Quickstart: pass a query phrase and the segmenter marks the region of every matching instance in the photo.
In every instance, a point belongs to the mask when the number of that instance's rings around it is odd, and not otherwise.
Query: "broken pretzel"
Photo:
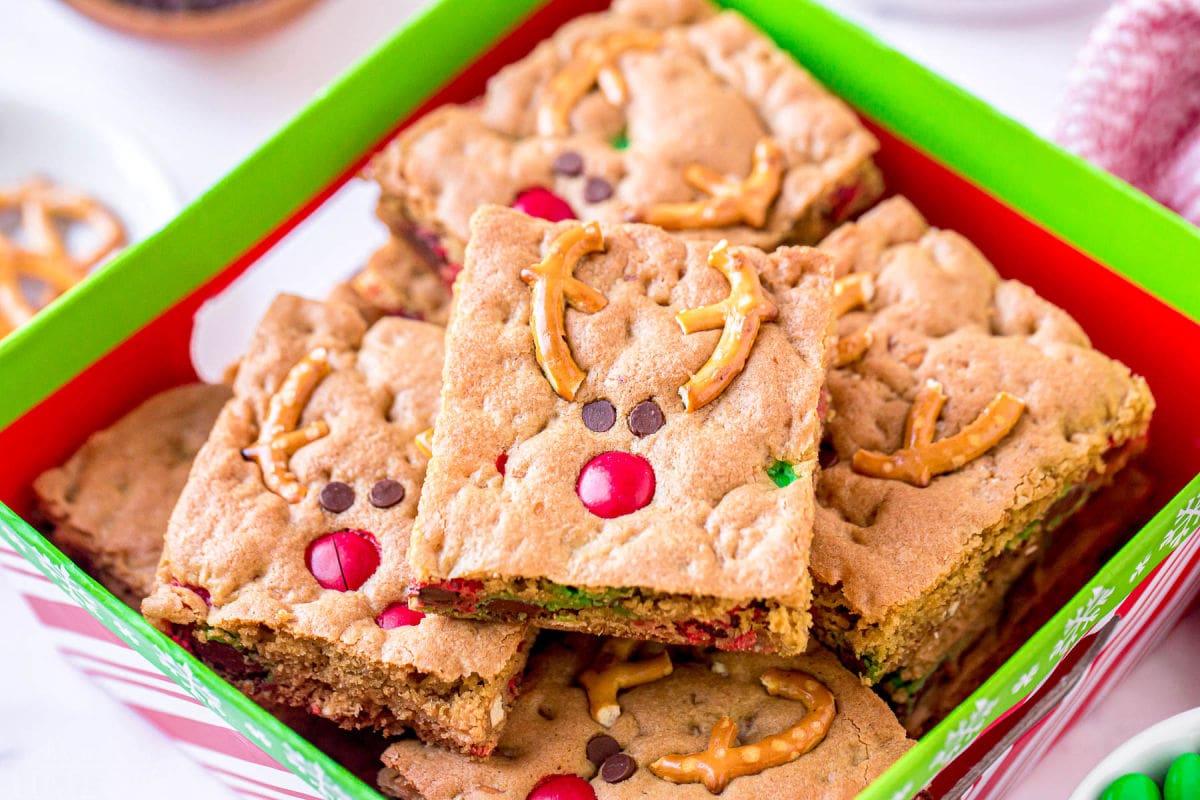
[[[584,687],[588,698],[590,714],[595,721],[606,727],[611,727],[622,713],[617,698],[618,691],[649,683],[668,676],[674,671],[669,654],[665,651],[652,658],[640,661],[629,661],[637,644],[631,640],[611,640],[605,644],[595,664],[580,675],[579,680]]]
[[[824,739],[836,713],[835,698],[824,685],[808,673],[794,670],[770,669],[760,679],[769,695],[800,701],[808,712],[795,726],[751,744],[736,746],[738,727],[731,717],[723,717],[714,725],[707,750],[693,754],[671,754],[658,759],[648,767],[657,776],[673,783],[702,783],[712,794],[720,794],[735,777],[757,774],[767,769],[789,763],[810,751]]]
[[[731,285],[728,298],[718,303],[681,312],[675,317],[684,334],[723,328],[722,334],[715,350],[708,360],[680,390],[686,411],[692,412],[717,398],[743,369],[755,342],[762,323],[778,318],[778,308],[763,289],[755,269],[741,253],[730,254],[727,241],[722,240],[709,253],[709,265],[721,272]]]
[[[299,419],[313,392],[331,370],[328,354],[325,348],[316,348],[292,367],[279,389],[270,399],[267,417],[261,428],[257,443],[240,451],[245,459],[257,461],[261,469],[265,486],[290,503],[298,503],[306,494],[306,487],[290,472],[288,460],[299,449],[329,434],[329,429],[325,420],[317,420],[298,430]]]
[[[434,433],[434,428],[431,427],[424,430],[414,437],[414,442],[418,450],[427,458],[432,458],[432,445]]]
[[[569,132],[569,115],[584,95],[597,85],[609,101],[616,106],[623,106],[628,100],[628,86],[617,65],[618,57],[631,50],[649,50],[657,48],[661,42],[661,35],[658,31],[633,30],[617,32],[585,41],[577,45],[575,55],[549,83],[537,112],[537,131],[540,136],[564,135]]]
[[[756,228],[765,227],[768,210],[780,191],[785,164],[783,150],[773,139],[763,138],[757,144],[753,152],[753,164],[749,176],[743,180],[723,175],[703,165],[691,164],[684,172],[685,181],[709,196],[693,202],[655,204],[629,215],[630,221],[647,223],[671,230],[725,227],[744,223]]]
[[[905,446],[890,455],[868,450],[857,450],[852,461],[852,469],[857,473],[877,478],[901,480],[920,488],[928,486],[933,476],[953,471],[984,454],[998,443],[1015,427],[1025,408],[1025,402],[1007,392],[1000,392],[976,418],[956,434],[934,442],[934,427],[946,399],[939,384],[930,380],[915,397],[906,422]]]
[[[532,287],[533,295],[530,319],[536,357],[551,387],[563,399],[571,401],[586,375],[577,365],[566,340],[565,323],[566,303],[584,313],[594,313],[607,306],[607,297],[572,276],[577,262],[589,253],[602,251],[604,247],[603,235],[597,222],[584,225],[575,225],[560,234],[551,244],[543,260],[521,271],[521,279]]]

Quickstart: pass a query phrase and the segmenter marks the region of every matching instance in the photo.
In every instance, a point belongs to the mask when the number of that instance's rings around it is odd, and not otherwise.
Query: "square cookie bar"
[[[448,262],[461,264],[471,215],[483,203],[506,205],[555,221],[567,218],[608,222],[643,221],[707,240],[721,239],[769,250],[782,243],[810,244],[879,197],[883,184],[871,158],[878,144],[848,107],[822,87],[788,55],[734,11],[719,11],[706,0],[618,0],[608,12],[583,16],[567,24],[525,58],[493,76],[479,104],[438,108],[399,135],[374,161],[369,171],[381,187],[380,216],[398,232],[416,230],[439,246]]]
[[[886,705],[827,651],[814,644],[807,654],[790,658],[742,653],[736,654],[676,648],[646,660],[666,660],[673,670],[611,696],[621,711],[609,728],[602,727],[589,712],[594,702],[575,676],[597,674],[594,660],[612,654],[612,641],[597,655],[598,641],[543,642],[533,657],[510,722],[493,757],[481,761],[409,740],[395,743],[384,753],[380,784],[385,793],[409,800],[524,800],[531,797],[592,797],[602,800],[708,800],[719,790],[722,800],[771,800],[778,797],[811,800],[851,800],[912,746]],[[736,738],[722,758],[701,755],[719,732]],[[686,768],[687,757],[695,755],[711,769],[708,786],[699,770]]]
[[[818,507],[812,559],[815,634],[872,682],[910,693],[966,642],[995,621],[996,606],[1055,529],[1143,448],[1154,403],[1145,381],[1094,348],[1075,320],[1019,282],[1003,280],[970,242],[954,232],[930,228],[908,201],[896,197],[835,232],[820,246],[837,260],[841,310],[838,364],[827,379],[832,402],[818,485]]]
[[[93,434],[66,464],[39,475],[33,486],[39,513],[54,526],[49,538],[127,604],[137,607],[152,588],[169,517],[186,482],[193,459],[204,444],[223,405],[232,394],[226,385],[190,384],[154,396],[106,430]]]
[[[681,239],[654,226],[545,221],[488,205],[475,214],[465,267],[456,284],[439,423],[410,553],[416,584],[412,607],[473,618],[533,620],[538,626],[745,650],[803,652],[808,638],[810,589],[808,562],[822,386],[833,321],[830,259],[810,247],[781,248],[770,256],[752,248]]]
[[[408,609],[405,595],[411,577],[405,557],[427,462],[414,439],[435,420],[445,330],[425,323],[388,317],[369,329],[352,306],[282,296],[269,308],[238,371],[233,394],[197,460],[170,522],[155,590],[142,606],[145,616],[250,695],[308,710],[348,727],[372,727],[390,735],[411,727],[424,738],[465,751],[487,753],[495,745],[525,659],[530,632],[519,624],[490,625],[421,615]]]

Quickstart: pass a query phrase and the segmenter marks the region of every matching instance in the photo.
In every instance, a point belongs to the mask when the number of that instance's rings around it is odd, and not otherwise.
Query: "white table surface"
[[[8,0],[0,18],[0,93],[52,103],[120,128],[145,144],[165,167],[185,200],[197,196],[298,110],[319,89],[405,19],[420,4],[414,0],[326,0],[295,23],[265,36],[245,42],[187,46],[137,40],[98,27],[55,0]],[[0,577],[0,618],[6,622],[6,657],[0,660],[0,797],[26,798],[224,800],[228,794],[156,732],[61,661],[10,587]],[[1068,67],[1104,4],[1078,0],[1057,13],[1012,20],[915,18],[864,0],[827,0],[828,4],[857,19],[891,43],[938,70],[1042,134],[1050,135]],[[1041,766],[1013,793],[1013,798],[1061,798],[1111,748],[1148,724],[1200,703],[1200,684],[1190,678],[1200,657],[1200,613],[1193,612],[1120,689],[1051,751]]]

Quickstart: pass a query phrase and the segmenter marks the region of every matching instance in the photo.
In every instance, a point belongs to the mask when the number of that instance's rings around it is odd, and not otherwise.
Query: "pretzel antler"
[[[303,499],[307,490],[288,469],[289,457],[302,447],[328,435],[329,429],[325,420],[317,420],[298,430],[297,426],[301,414],[316,388],[330,371],[331,367],[326,348],[316,348],[292,367],[279,389],[270,399],[267,417],[261,428],[257,443],[240,451],[245,459],[257,461],[261,469],[265,486],[290,503],[296,503]]]
[[[588,698],[590,714],[595,721],[606,727],[611,727],[622,712],[616,696],[619,690],[647,684],[668,676],[674,671],[669,654],[665,651],[652,658],[635,662],[630,660],[638,643],[632,640],[609,640],[602,649],[595,663],[578,677],[584,687]]]
[[[939,383],[930,380],[915,397],[906,422],[905,447],[889,455],[861,449],[854,454],[851,467],[857,473],[877,478],[901,480],[918,487],[927,487],[933,476],[953,471],[985,453],[997,444],[1016,426],[1026,406],[1022,400],[1006,392],[1000,392],[976,419],[952,436],[933,442],[935,423],[946,400]]]
[[[558,236],[551,244],[543,260],[521,271],[521,279],[532,287],[533,295],[530,320],[537,359],[552,388],[563,399],[571,401],[586,375],[577,365],[566,341],[565,322],[565,308],[567,303],[583,313],[594,313],[607,306],[607,299],[603,294],[573,277],[574,266],[587,254],[604,250],[604,239],[598,223],[572,226]]]
[[[0,336],[29,320],[38,310],[84,278],[90,268],[124,242],[124,230],[116,216],[92,198],[63,189],[42,178],[35,178],[13,189],[0,191],[0,210],[13,209],[18,211],[24,239],[21,245],[0,233]],[[92,229],[96,242],[83,253],[71,253],[55,220],[77,224]],[[42,296],[36,304],[26,297],[21,282],[22,278],[36,279],[44,285]]]
[[[874,297],[874,284],[872,276],[867,273],[854,272],[838,279],[833,283],[834,315],[839,318],[853,310],[863,307]],[[874,341],[874,334],[868,327],[838,339],[833,361],[833,367],[844,367],[862,358]]]
[[[794,727],[751,744],[736,746],[738,728],[732,717],[723,717],[713,726],[707,751],[693,754],[671,754],[658,759],[648,767],[657,776],[673,783],[702,783],[712,794],[720,794],[735,777],[757,774],[767,769],[789,763],[810,751],[823,740],[836,713],[836,700],[825,686],[808,673],[792,670],[773,669],[765,672],[760,678],[768,694],[802,702],[808,710],[806,714]]]
[[[690,185],[710,196],[693,202],[655,204],[629,215],[631,221],[648,223],[670,230],[725,227],[744,223],[760,229],[766,224],[768,210],[780,191],[785,164],[783,150],[773,139],[763,138],[757,143],[753,152],[753,165],[749,176],[743,180],[723,175],[703,165],[693,164],[685,169],[684,178]]]
[[[762,323],[778,318],[778,308],[762,288],[756,270],[741,254],[730,254],[727,241],[722,240],[709,252],[709,265],[721,272],[730,284],[730,295],[719,303],[680,312],[675,318],[685,335],[701,331],[724,328],[714,353],[679,391],[688,412],[695,411],[718,397],[742,370],[752,349]]]
[[[543,136],[563,135],[569,131],[569,114],[584,95],[596,84],[612,104],[619,106],[624,105],[628,97],[628,87],[617,65],[618,56],[630,50],[650,50],[658,47],[663,39],[658,31],[632,30],[617,32],[585,41],[578,45],[574,56],[548,84],[537,112],[537,132]]]

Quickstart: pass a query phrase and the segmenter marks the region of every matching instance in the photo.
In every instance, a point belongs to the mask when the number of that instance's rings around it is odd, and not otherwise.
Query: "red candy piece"
[[[344,591],[357,590],[371,577],[380,564],[380,552],[378,542],[370,532],[359,530],[345,530],[327,534],[309,544],[306,553],[306,565],[322,588]]]
[[[577,483],[577,494],[591,513],[603,518],[610,519],[631,513],[645,507],[654,496],[656,485],[654,470],[648,461],[641,456],[619,451],[609,451],[593,457],[581,470]]]
[[[497,470],[502,476],[506,475],[506,469],[508,458],[507,453],[502,453],[495,459],[495,466]]]
[[[553,222],[578,218],[573,210],[566,201],[548,189],[541,187],[532,187],[519,193],[512,204],[513,208],[531,216],[540,218]]]
[[[386,608],[375,618],[379,627],[386,630],[402,627],[417,625],[426,615],[422,612],[409,608],[406,602],[392,604]]]
[[[596,800],[597,796],[590,784],[578,776],[561,774],[547,776],[541,779],[527,797],[527,800]]]

